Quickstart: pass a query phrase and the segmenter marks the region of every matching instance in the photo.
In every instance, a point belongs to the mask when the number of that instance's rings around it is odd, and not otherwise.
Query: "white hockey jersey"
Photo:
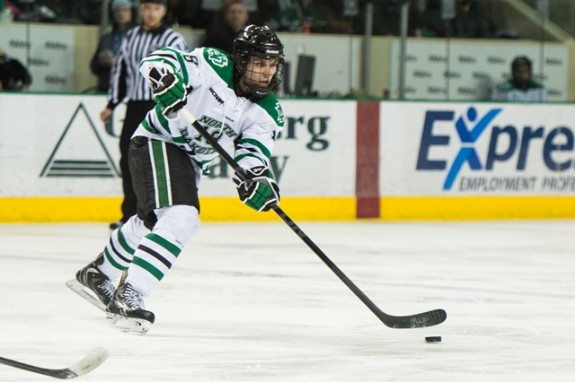
[[[141,61],[140,72],[147,79],[151,67],[168,64],[176,71],[180,72],[187,86],[192,87],[185,106],[217,141],[224,148],[228,150],[232,147],[234,158],[241,167],[248,168],[264,165],[268,167],[276,136],[280,133],[284,123],[283,111],[276,97],[271,93],[265,97],[255,101],[236,95],[233,86],[233,66],[231,56],[223,51],[213,48],[197,48],[190,52],[179,51],[171,48],[164,48],[155,52]],[[187,152],[190,157],[202,171],[206,171],[209,164],[218,154],[202,136],[178,114],[173,118],[165,117],[160,107],[157,106],[149,112],[136,131],[134,136],[143,136],[175,144]]]

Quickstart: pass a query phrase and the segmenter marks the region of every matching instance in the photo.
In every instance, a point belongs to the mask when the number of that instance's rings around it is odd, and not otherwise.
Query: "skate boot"
[[[137,333],[146,333],[155,319],[154,313],[145,309],[143,295],[135,289],[128,283],[124,283],[118,287],[112,299],[107,306],[108,317],[112,319],[115,326],[122,331]]]
[[[98,269],[98,265],[104,264],[104,255],[102,252],[94,261],[83,268],[76,273],[76,280],[91,291],[106,307],[113,297],[115,290],[113,282],[104,274]]]

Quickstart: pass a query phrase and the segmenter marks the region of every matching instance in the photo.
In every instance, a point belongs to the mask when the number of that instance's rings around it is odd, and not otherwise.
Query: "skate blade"
[[[152,323],[146,320],[137,318],[130,318],[116,314],[107,312],[107,318],[112,326],[121,331],[127,333],[143,335],[147,333],[152,324]]]
[[[75,279],[73,279],[66,282],[66,285],[74,292],[80,296],[88,302],[100,310],[106,312],[106,307],[88,288],[84,286]]]

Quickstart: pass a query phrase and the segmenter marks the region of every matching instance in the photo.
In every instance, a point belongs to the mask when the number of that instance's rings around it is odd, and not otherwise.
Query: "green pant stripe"
[[[164,142],[154,140],[150,140],[150,150],[156,190],[156,201],[155,199],[156,208],[160,208],[171,205],[171,200],[169,172],[166,165],[167,161],[165,146]]]
[[[159,281],[164,277],[164,274],[157,268],[153,265],[146,261],[138,257],[134,257],[132,263],[139,266],[151,274]]]

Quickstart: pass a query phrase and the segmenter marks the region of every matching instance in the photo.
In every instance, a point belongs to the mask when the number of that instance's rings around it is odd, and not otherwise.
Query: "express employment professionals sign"
[[[467,103],[455,104],[427,103],[383,103],[381,113],[381,189],[383,195],[522,195],[557,194],[570,195],[575,194],[575,112],[572,107],[567,105]]]

